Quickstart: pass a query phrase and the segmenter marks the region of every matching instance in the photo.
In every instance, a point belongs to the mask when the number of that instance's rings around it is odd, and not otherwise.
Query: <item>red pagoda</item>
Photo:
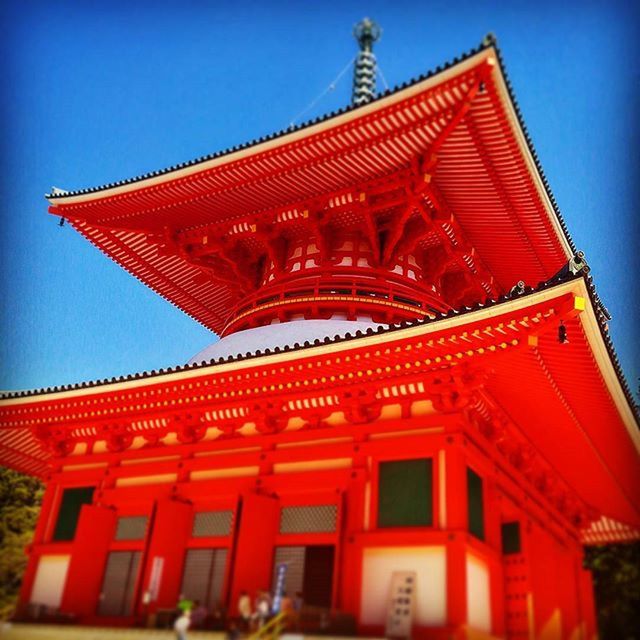
[[[184,597],[235,615],[239,594],[274,589],[281,566],[287,592],[303,594],[303,617],[324,616],[334,630],[350,621],[361,634],[424,638],[595,638],[596,632],[591,576],[582,566],[583,545],[637,539],[640,526],[640,437],[637,414],[607,332],[608,313],[596,295],[584,257],[574,247],[531,147],[493,38],[451,64],[376,97],[373,45],[379,34],[375,24],[364,20],[355,30],[361,49],[356,65],[353,105],[328,116],[208,157],[115,184],[48,195],[51,213],[64,219],[108,257],[222,338],[184,366],[95,382],[5,394],[0,402],[0,462],[46,481],[46,491],[21,591],[21,615],[67,616],[81,624],[150,625]]]

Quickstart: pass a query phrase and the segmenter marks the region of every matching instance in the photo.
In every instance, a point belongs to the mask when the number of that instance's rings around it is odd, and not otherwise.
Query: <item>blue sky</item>
[[[402,2],[219,2],[211,1],[101,2],[5,0],[0,9],[4,29],[0,49],[3,77],[0,224],[0,389],[31,388],[100,378],[180,364],[215,339],[213,335],[132,278],[67,227],[59,228],[42,195],[53,185],[67,190],[98,185],[179,163],[286,127],[332,80],[357,51],[351,27],[366,14],[379,21],[384,31],[376,51],[384,76],[392,86],[439,65],[477,45],[488,31],[495,32],[519,103],[546,174],[577,246],[586,252],[601,297],[614,316],[610,329],[632,389],[640,376],[637,330],[638,201],[638,14],[628,2]],[[350,102],[349,74],[304,117],[314,117]]]

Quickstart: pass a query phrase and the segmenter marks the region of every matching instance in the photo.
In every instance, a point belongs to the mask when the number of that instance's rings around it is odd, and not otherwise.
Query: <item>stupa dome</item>
[[[243,355],[277,347],[292,346],[296,343],[302,345],[306,341],[312,342],[317,339],[322,340],[327,337],[343,336],[349,333],[354,335],[357,330],[364,331],[371,328],[375,329],[380,326],[387,326],[370,321],[355,321],[327,319],[310,319],[308,320],[296,320],[283,323],[277,323],[236,332],[226,336],[200,351],[189,360],[189,364],[205,362],[222,357],[235,356],[239,354]]]

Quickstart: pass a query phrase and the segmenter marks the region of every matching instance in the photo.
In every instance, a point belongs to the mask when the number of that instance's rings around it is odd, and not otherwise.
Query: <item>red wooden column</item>
[[[337,578],[339,582],[338,598],[336,604],[337,608],[354,615],[358,614],[361,591],[362,548],[358,541],[358,536],[364,527],[364,520],[366,481],[368,473],[365,464],[360,468],[353,470],[347,489],[343,495],[342,511],[343,519],[342,538],[340,548],[340,560]]]
[[[174,607],[178,600],[181,583],[185,550],[190,535],[193,519],[193,507],[190,503],[175,499],[165,498],[157,501],[150,539],[145,559],[141,608],[145,613],[144,594],[148,593],[150,599],[147,612]]]
[[[55,522],[54,519],[56,509],[62,493],[62,490],[58,484],[50,481],[46,486],[38,519],[34,533],[32,544],[37,544],[46,542],[52,537]]]
[[[567,638],[575,637],[575,633],[579,629],[580,621],[579,590],[575,574],[576,561],[581,555],[581,550],[577,545],[567,542],[566,546],[558,544],[556,558],[556,562],[558,569],[559,583],[565,587],[559,590],[559,599],[562,615],[562,628],[563,636]]]
[[[252,598],[258,590],[271,590],[271,584],[274,544],[279,525],[280,508],[279,501],[276,497],[252,493],[242,494],[239,511],[240,516],[236,520],[236,539],[232,565],[230,573],[232,581],[230,608],[232,615],[236,615],[238,597],[243,590],[247,591]]]
[[[505,596],[504,589],[504,572],[500,558],[492,558],[489,562],[489,576],[491,592],[491,633],[500,639],[504,634],[505,628],[505,613],[504,600]]]
[[[592,576],[591,572],[579,566],[578,569],[579,591],[579,596],[581,608],[581,616],[585,631],[584,637],[590,640],[597,637],[597,622],[595,612],[594,590]]]
[[[92,505],[83,505],[81,511],[72,548],[66,584],[60,608],[62,612],[73,614],[79,617],[94,615],[100,593],[108,549],[114,536],[116,524],[116,511],[107,507]]]
[[[484,506],[485,518],[485,542],[495,552],[488,560],[488,566],[490,578],[490,593],[492,634],[498,637],[504,636],[505,618],[505,612],[504,575],[502,559],[501,522],[501,496],[495,476],[493,474],[485,476],[485,502]]]
[[[447,435],[445,449],[446,469],[445,473],[446,487],[446,528],[449,532],[447,546],[447,626],[452,630],[458,629],[467,622],[466,584],[467,491],[466,486],[466,466],[462,448],[462,436],[458,434]]]
[[[561,637],[562,629],[562,614],[559,595],[561,575],[557,563],[557,543],[550,533],[545,530],[541,524],[533,523],[528,538],[528,555],[531,579],[530,583],[533,596],[533,607],[535,630],[536,637],[549,638]]]

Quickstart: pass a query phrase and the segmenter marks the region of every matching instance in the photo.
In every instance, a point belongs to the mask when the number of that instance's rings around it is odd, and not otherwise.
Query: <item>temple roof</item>
[[[243,332],[229,336],[229,347],[219,351],[210,349],[221,343],[223,339],[195,354],[186,364],[101,379],[34,389],[13,391],[0,391],[0,401],[86,389],[148,378],[152,379],[192,369],[205,368],[294,351],[312,349],[317,346],[351,341],[368,336],[399,331],[416,326],[429,325],[451,318],[468,315],[498,305],[544,291],[557,285],[581,277],[568,274],[539,284],[536,288],[526,287],[523,292],[513,290],[495,299],[490,299],[431,317],[389,325],[363,322],[323,323],[322,328],[314,326],[311,332],[319,334],[312,338],[306,329],[302,329],[299,336],[296,332],[296,325],[289,323],[280,326],[287,329],[293,326],[293,330],[287,336],[283,335],[272,345],[258,344],[252,350],[250,341],[242,341]],[[640,411],[634,400],[632,392],[626,379],[607,326],[610,317],[596,291],[592,278],[588,276],[585,280],[594,315],[599,327],[600,338],[627,402],[635,417],[636,422],[640,423]],[[314,325],[314,321],[300,321],[301,325]],[[240,349],[233,350],[234,345],[243,345]]]
[[[82,234],[141,281],[213,331],[220,333],[227,321],[232,299],[228,287],[205,276],[178,251],[164,250],[178,231],[245,223],[253,229],[256,219],[268,226],[289,224],[288,214],[325,206],[332,195],[394,180],[401,172],[403,181],[430,180],[430,199],[437,197],[441,209],[452,214],[469,243],[457,241],[466,262],[482,261],[499,291],[508,291],[519,278],[532,286],[551,277],[575,251],[536,158],[514,100],[495,43],[488,39],[482,46],[450,64],[385,93],[367,105],[347,108],[310,122],[235,148],[160,171],[96,188],[49,195],[52,213],[66,218]]]
[[[36,474],[45,474],[54,453],[37,439],[43,437],[42,427],[75,443],[109,436],[112,417],[90,417],[98,406],[117,407],[119,424],[131,423],[134,448],[157,432],[180,447],[163,415],[168,410],[163,405],[188,402],[190,411],[197,410],[198,398],[191,389],[204,384],[211,390],[228,391],[204,401],[202,410],[210,412],[214,426],[228,412],[237,412],[252,404],[250,387],[252,378],[278,382],[273,391],[256,390],[256,400],[278,404],[279,387],[299,386],[307,368],[328,370],[326,359],[350,353],[354,363],[340,365],[341,376],[347,380],[353,367],[371,383],[409,389],[434,375],[441,376],[448,371],[471,371],[476,365],[487,374],[482,393],[487,410],[494,410],[514,421],[532,447],[586,503],[598,513],[636,530],[640,527],[639,464],[640,434],[634,405],[613,356],[600,311],[588,281],[579,276],[552,283],[434,319],[372,329],[349,336],[315,340],[316,344],[294,345],[266,353],[220,359],[218,363],[181,367],[176,371],[134,376],[94,386],[85,383],[76,388],[0,399],[0,457],[3,463]],[[149,407],[142,414],[130,406],[132,396],[145,395],[153,389]],[[305,393],[328,393],[332,385],[308,379],[304,386]],[[237,438],[268,438],[272,436],[242,429],[234,433]],[[566,325],[569,341],[563,344],[558,341],[558,322]],[[366,356],[370,369],[364,370],[355,360]],[[79,449],[78,463],[88,459]],[[359,376],[346,386],[358,385]],[[90,459],[101,456],[96,450]]]
[[[314,125],[326,122],[339,116],[357,110],[361,106],[352,103],[317,117],[246,142],[197,158],[164,168],[99,186],[73,190],[55,189],[44,196],[54,205],[58,202],[65,202],[68,198],[96,193],[156,178],[236,153],[308,128]],[[444,72],[486,49],[492,48],[500,61],[501,68],[509,95],[515,109],[516,115],[539,174],[543,181],[545,189],[570,243],[572,242],[568,231],[564,225],[563,219],[536,153],[518,105],[505,69],[495,36],[489,33],[480,45],[446,63],[395,86],[380,92],[369,103],[375,103]]]

